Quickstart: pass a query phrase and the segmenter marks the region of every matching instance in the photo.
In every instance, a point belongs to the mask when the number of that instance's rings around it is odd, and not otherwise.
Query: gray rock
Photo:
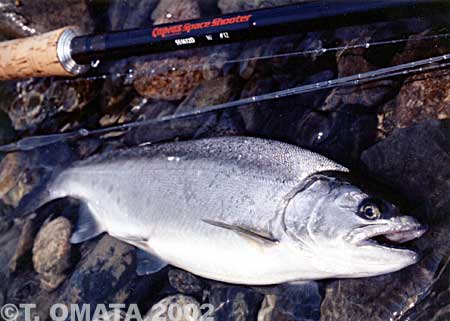
[[[67,82],[60,80],[52,80],[48,78],[36,79],[30,79],[18,82],[17,87],[17,96],[8,111],[11,120],[13,125],[16,130],[28,130],[33,131],[42,126],[45,121],[47,122],[46,126],[54,127],[53,123],[56,122],[56,126],[60,127],[66,124],[54,116],[79,111],[95,98],[96,94],[95,88],[93,80],[81,79]]]
[[[255,291],[248,288],[237,286],[223,286],[219,284],[212,285],[209,295],[209,302],[214,306],[215,310],[214,316],[216,320],[225,321],[251,321],[256,320],[261,303],[263,300],[263,295]]]
[[[202,314],[199,303],[193,298],[188,296],[182,295],[174,295],[162,299],[154,305],[152,307],[143,318],[143,321],[151,321],[155,320],[166,321],[171,321],[176,320],[181,321],[200,320],[199,318]]]
[[[125,1],[112,1],[108,8],[109,30],[119,30],[137,28],[151,25],[151,15],[159,0],[127,0]]]
[[[71,251],[70,237],[72,230],[72,226],[69,220],[63,217],[59,217],[44,225],[37,234],[33,247],[33,263],[35,271],[39,273],[42,288],[51,291],[59,287],[61,283],[65,280],[67,276],[65,272],[70,267]]]
[[[279,321],[318,321],[320,317],[320,308],[322,297],[319,291],[319,285],[315,282],[295,285],[281,285],[279,290],[272,294],[268,294],[265,296],[258,314],[258,321],[270,321],[274,320]]]
[[[0,145],[2,145],[11,142],[15,137],[15,132],[13,128],[10,120],[7,114],[6,114],[0,110]]]
[[[201,14],[198,0],[181,0],[177,1],[167,0],[160,0],[160,1],[155,9],[152,14],[152,16],[155,25],[158,24],[168,23],[199,18]]]
[[[123,303],[130,295],[138,279],[135,269],[134,248],[131,246],[105,235],[95,244],[93,248],[84,253],[83,258],[78,264],[74,272],[61,287],[59,293],[60,293],[59,302],[66,304],[76,304],[80,303],[93,304],[100,302],[106,302]]]
[[[176,112],[179,113],[189,111],[195,109],[200,109],[203,107],[224,103],[234,99],[237,95],[239,91],[239,82],[237,78],[233,76],[227,76],[211,80],[205,81],[198,86],[179,106]]]
[[[21,230],[20,237],[18,241],[15,249],[15,253],[13,257],[9,263],[9,268],[11,272],[18,272],[18,270],[23,264],[24,257],[31,252],[33,245],[34,237],[36,233],[36,222],[33,220],[35,215],[30,216],[25,218],[21,224]]]
[[[304,2],[301,0],[250,0],[246,1],[234,0],[218,0],[218,6],[224,14],[227,13],[232,13],[251,10],[263,8],[272,7],[297,3]]]
[[[9,269],[9,263],[13,257],[15,253],[16,246],[19,241],[20,236],[21,232],[21,228],[16,223],[12,227],[0,234],[0,279],[5,281],[8,280],[10,272]],[[6,282],[2,282],[0,285],[0,292],[7,289],[8,285]]]
[[[408,201],[409,213],[429,225],[429,232],[412,244],[423,253],[422,261],[399,272],[373,278],[340,280],[332,281],[327,287],[326,294],[321,310],[321,321],[342,320],[411,320],[407,316],[423,310],[419,307],[428,306],[430,301],[427,297],[443,281],[445,285],[433,296],[438,297],[447,293],[449,286],[447,270],[450,254],[448,250],[448,237],[450,229],[450,121],[428,121],[409,128],[395,131],[391,136],[370,148],[362,154],[362,160],[367,166],[371,175],[386,182],[401,193]],[[448,301],[443,300],[442,306],[438,305],[424,314],[429,318],[447,313]]]
[[[91,18],[87,1],[68,0],[63,2],[59,1],[48,1],[44,0],[26,1],[0,0],[0,33],[12,38],[29,36],[71,25],[75,25],[80,27],[87,32],[93,32],[94,23]]]
[[[181,293],[186,294],[196,294],[200,293],[203,289],[203,285],[201,280],[192,274],[188,272],[178,269],[172,268],[168,273],[169,282],[171,286]]]

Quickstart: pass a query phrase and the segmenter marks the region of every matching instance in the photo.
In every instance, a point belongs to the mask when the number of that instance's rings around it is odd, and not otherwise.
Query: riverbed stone
[[[34,242],[33,249],[33,263],[35,271],[40,275],[41,287],[49,291],[55,290],[65,280],[67,276],[65,272],[71,265],[71,249],[70,238],[72,230],[72,226],[69,220],[63,217],[58,217],[43,226],[38,233]]]

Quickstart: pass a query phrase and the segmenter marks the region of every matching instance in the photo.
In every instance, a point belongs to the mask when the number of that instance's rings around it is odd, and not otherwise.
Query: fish
[[[419,261],[420,254],[397,244],[420,238],[427,229],[413,217],[401,215],[393,204],[369,194],[357,186],[340,177],[350,172],[347,168],[321,155],[291,144],[260,138],[235,136],[210,138],[154,144],[104,152],[81,161],[55,173],[40,190],[25,198],[19,206],[24,211],[29,211],[53,200],[68,197],[81,201],[77,225],[70,242],[78,244],[104,233],[138,248],[137,274],[156,273],[169,264],[209,279],[230,283],[250,285],[272,285],[335,278],[357,278],[381,275],[402,269]]]

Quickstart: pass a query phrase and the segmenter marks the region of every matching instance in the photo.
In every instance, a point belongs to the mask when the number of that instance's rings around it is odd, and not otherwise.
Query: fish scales
[[[223,137],[143,146],[106,152],[76,163],[70,167],[54,174],[47,184],[29,196],[19,208],[25,212],[56,198],[71,197],[81,200],[78,225],[70,240],[77,244],[105,232],[142,250],[137,253],[137,273],[153,273],[170,264],[204,277],[226,282],[245,284],[272,284],[337,277],[367,277],[395,271],[417,262],[419,257],[416,252],[378,243],[373,237],[383,235],[393,242],[401,243],[421,236],[425,230],[414,218],[398,215],[393,205],[369,195],[350,183],[337,177],[336,172],[349,172],[346,168],[316,153],[285,143],[251,137]]]

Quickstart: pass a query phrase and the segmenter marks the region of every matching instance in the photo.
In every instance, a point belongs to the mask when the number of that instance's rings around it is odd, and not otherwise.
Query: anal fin
[[[86,203],[81,203],[79,209],[77,225],[75,231],[72,235],[70,241],[74,244],[78,244],[93,238],[104,232],[104,230],[99,224],[96,220],[94,216]]]
[[[153,255],[140,249],[136,249],[136,254],[137,264],[136,273],[139,275],[145,275],[152,274],[158,272],[162,269],[168,265],[168,263]]]

